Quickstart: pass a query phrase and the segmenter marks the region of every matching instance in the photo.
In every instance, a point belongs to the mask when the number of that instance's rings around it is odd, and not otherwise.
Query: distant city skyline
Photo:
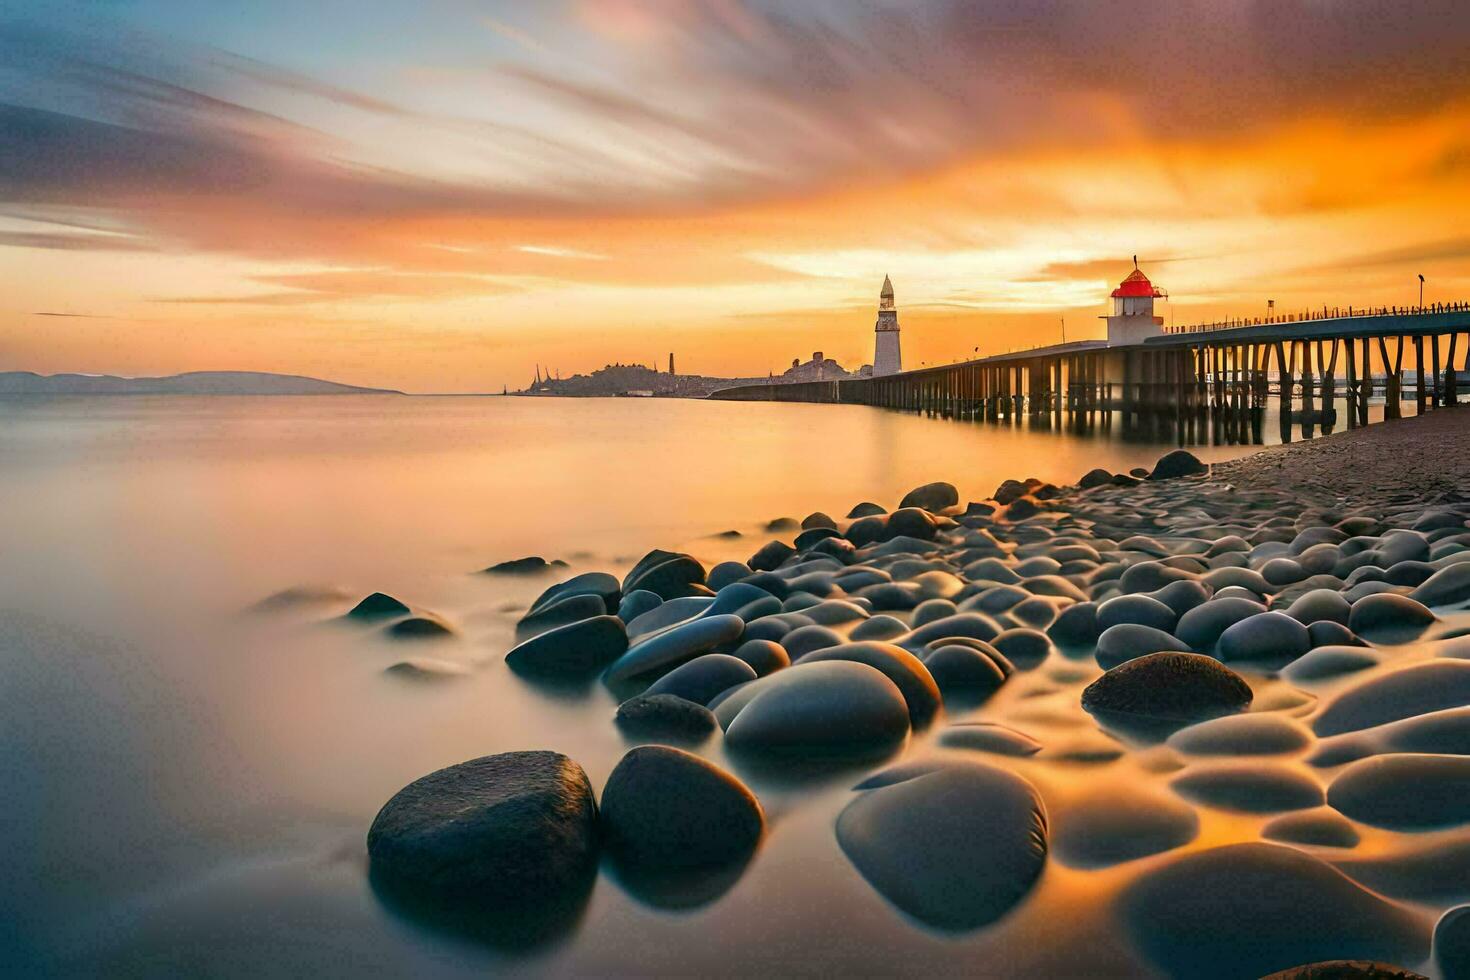
[[[1411,18],[1389,2],[1184,2],[1176,4],[782,3],[747,0],[569,0],[555,3],[283,4],[90,3],[65,0],[0,17],[0,369],[154,375],[196,370],[274,371],[412,391],[490,391],[523,386],[539,364],[571,373],[671,349],[688,375],[763,376],[816,349],[851,367],[873,360],[873,288],[889,273],[900,290],[906,367],[1060,340],[1103,336],[1107,297],[1137,256],[1173,298],[1156,312],[1181,322],[1337,305],[1415,304],[1423,273],[1426,302],[1470,298],[1470,12],[1451,0],[1416,2]]]

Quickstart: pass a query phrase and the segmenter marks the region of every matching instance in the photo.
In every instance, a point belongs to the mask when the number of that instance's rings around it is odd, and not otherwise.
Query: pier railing
[[[1164,332],[1170,335],[1204,333],[1248,327],[1276,325],[1365,317],[1402,316],[1406,317],[1452,313],[1470,312],[1470,302],[1428,304],[1411,307],[1386,306],[1378,307],[1324,307],[1320,310],[1311,310],[1292,313],[1274,314],[1263,317],[1239,317],[1204,323],[1165,327]]]

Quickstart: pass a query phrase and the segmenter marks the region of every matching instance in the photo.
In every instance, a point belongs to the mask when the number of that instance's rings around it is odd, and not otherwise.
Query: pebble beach
[[[898,502],[858,502],[845,514],[773,519],[746,559],[706,565],[688,553],[654,549],[619,576],[516,555],[485,569],[491,577],[543,577],[548,586],[520,616],[502,680],[576,699],[597,686],[614,695],[605,723],[627,750],[600,786],[571,758],[554,750],[496,753],[426,774],[387,800],[366,835],[370,874],[379,899],[418,922],[528,945],[575,928],[576,910],[601,874],[657,907],[708,907],[767,856],[808,786],[842,785],[847,795],[829,828],[844,859],[907,927],[962,939],[1022,915],[1049,878],[1075,877],[1118,944],[1113,968],[1178,976],[1467,976],[1470,961],[1470,773],[1470,440],[1455,410],[1264,451],[1209,468],[1182,450],[1132,474],[1092,470],[1071,486],[1008,479],[987,500],[963,500],[950,483],[919,486]],[[379,593],[346,614],[415,641],[455,630]],[[435,676],[434,659],[395,664],[400,674]],[[1003,964],[975,961],[975,974],[1002,975]]]

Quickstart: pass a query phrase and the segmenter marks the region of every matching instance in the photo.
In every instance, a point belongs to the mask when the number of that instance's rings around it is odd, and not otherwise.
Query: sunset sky
[[[681,372],[760,375],[820,349],[852,369],[871,359],[876,296],[885,272],[895,283],[907,366],[1055,341],[1100,335],[1104,297],[1138,258],[1173,300],[1162,312],[1177,322],[1329,304],[1415,303],[1420,272],[1430,300],[1470,299],[1470,5],[1463,0],[1213,0],[1209,2],[608,0],[357,2],[0,2],[0,370],[153,374],[202,369],[271,370],[416,391],[485,391],[524,385],[538,363],[568,373],[676,354]]]

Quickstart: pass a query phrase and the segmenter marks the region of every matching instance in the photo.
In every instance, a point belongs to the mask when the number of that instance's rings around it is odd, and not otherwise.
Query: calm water
[[[506,969],[553,974],[889,971],[1121,973],[1139,968],[1088,896],[1116,887],[1118,872],[1080,874],[1052,864],[1028,902],[996,927],[959,937],[930,933],[890,908],[842,857],[831,832],[852,776],[800,787],[750,780],[771,816],[771,834],[742,878],[715,900],[684,911],[659,908],[603,875],[580,920],[558,941],[528,953],[433,933],[384,909],[365,882],[363,836],[378,807],[405,782],[445,765],[497,751],[551,747],[577,758],[598,788],[627,746],[610,722],[615,701],[599,688],[581,698],[545,695],[518,681],[501,663],[516,615],[547,583],[474,576],[475,568],[530,553],[621,573],[649,547],[688,549],[708,563],[754,552],[766,519],[823,509],[839,517],[861,499],[893,506],[905,490],[935,478],[955,482],[963,497],[985,498],[1003,478],[1033,476],[1067,483],[1097,464],[1117,470],[1153,462],[1168,446],[1114,443],[848,407],[627,400],[531,400],[480,398],[120,398],[16,400],[0,403],[0,725],[4,847],[0,849],[0,952],[14,972],[481,974]],[[381,673],[408,651],[332,621],[359,596],[377,589],[445,616],[462,636],[432,653],[473,669],[468,678],[416,685]],[[265,595],[297,585],[341,589],[340,597],[266,616],[242,611]],[[1065,778],[1031,774],[1045,793],[1068,793]],[[1203,836],[1229,837],[1228,819]],[[1244,448],[1200,451],[1219,459]]]

